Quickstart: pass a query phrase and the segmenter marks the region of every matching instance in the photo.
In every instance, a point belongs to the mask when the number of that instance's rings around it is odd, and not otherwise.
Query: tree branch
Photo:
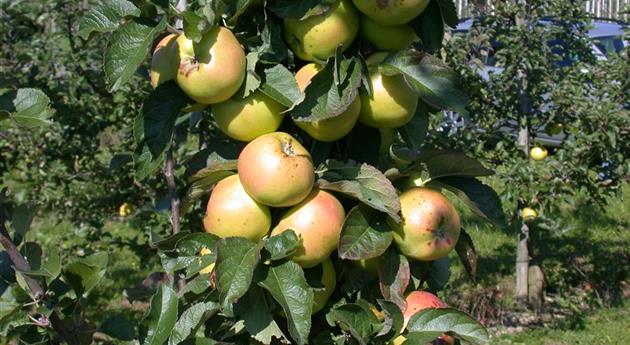
[[[21,254],[13,242],[5,226],[5,220],[0,212],[0,243],[7,253],[15,268],[20,271],[30,271],[31,269],[29,264]],[[69,345],[78,345],[80,344],[76,336],[67,329],[56,310],[53,310],[49,318],[52,327]],[[30,291],[30,294],[33,300],[39,302],[44,296],[44,292],[40,284],[33,278],[27,275],[23,275],[25,281]]]
[[[174,235],[180,232],[179,211],[180,206],[180,202],[179,198],[177,194],[177,190],[174,175],[174,161],[172,147],[167,150],[166,155],[165,170],[164,174],[167,182],[168,187],[172,213],[171,217],[171,221]]]

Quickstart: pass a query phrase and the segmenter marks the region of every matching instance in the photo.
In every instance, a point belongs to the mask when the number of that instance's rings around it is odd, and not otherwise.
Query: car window
[[[622,38],[618,36],[608,36],[606,37],[598,37],[593,39],[593,41],[598,48],[606,55],[610,55],[614,53],[618,53],[624,48],[624,44]]]

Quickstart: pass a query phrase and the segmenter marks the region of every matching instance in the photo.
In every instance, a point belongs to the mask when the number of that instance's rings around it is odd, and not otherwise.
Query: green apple
[[[379,128],[394,128],[402,126],[409,122],[415,113],[418,105],[418,96],[415,91],[408,85],[403,76],[399,74],[390,76],[382,75],[378,68],[378,63],[382,62],[388,53],[375,53],[366,60],[370,74],[369,77],[372,87],[372,96],[368,95],[366,92],[362,91],[360,95],[361,101],[361,111],[359,117],[359,121],[368,126]]]
[[[159,41],[154,50],[151,61],[150,72],[149,71],[151,86],[155,88],[166,81],[175,79],[178,70],[179,60],[178,47],[176,43],[178,36],[174,34],[169,34]]]
[[[341,45],[341,51],[345,51],[350,45],[358,33],[359,22],[358,13],[349,0],[339,0],[327,11],[323,14],[311,16],[303,20],[292,18],[284,18],[283,23],[284,30],[283,32],[285,40],[293,52],[301,59],[307,61],[324,61],[335,54],[336,49]]]
[[[548,155],[548,151],[543,147],[537,146],[531,148],[530,152],[530,156],[533,160],[537,161],[541,161],[545,159]]]
[[[219,129],[228,136],[236,140],[248,142],[262,135],[276,131],[282,122],[284,115],[281,113],[285,110],[284,106],[257,90],[243,99],[232,99],[213,105],[212,109],[212,113]]]
[[[177,82],[181,89],[191,98],[199,103],[208,104],[220,103],[229,99],[240,87],[245,77],[246,69],[246,59],[245,54],[240,44],[232,32],[227,28],[216,26],[204,34],[200,42],[196,43],[182,35],[177,40],[180,62],[177,74]]]
[[[432,261],[447,256],[454,248],[458,240],[461,228],[459,215],[448,199],[439,192],[428,188],[416,187],[408,190],[400,195],[402,221],[399,225],[391,221],[394,240],[401,252],[406,256],[413,259],[423,261]]]
[[[321,278],[317,281],[324,288],[314,291],[314,299],[313,303],[312,314],[316,313],[323,309],[333,292],[336,286],[336,274],[332,260],[328,258],[321,263]],[[305,275],[311,274],[310,270],[305,270]]]
[[[312,190],[315,178],[314,169],[310,153],[291,135],[281,132],[273,132],[258,137],[246,145],[239,155],[237,165],[239,177],[247,193],[259,202],[272,207],[286,207],[296,205],[306,198]]]
[[[406,24],[387,26],[382,25],[378,23],[366,16],[361,16],[361,24],[360,31],[363,38],[369,42],[379,51],[400,51],[410,46],[411,44],[419,39],[414,30],[411,26]]]
[[[382,25],[397,25],[404,24],[409,22],[421,14],[429,4],[430,0],[353,0],[354,5],[356,6],[358,10],[378,23]]]
[[[271,218],[270,211],[268,207],[259,203],[250,197],[243,188],[238,175],[232,175],[220,181],[213,189],[207,204],[206,214],[203,220],[203,224],[206,232],[210,233],[222,238],[239,236],[256,242],[268,233],[271,227]]]
[[[352,129],[357,122],[361,105],[360,100],[357,96],[344,112],[333,118],[313,122],[295,121],[296,125],[308,133],[313,138],[320,141],[327,142],[335,141],[347,135]],[[318,65],[311,63],[302,67],[295,75],[299,88],[303,93],[310,81],[321,69]]]

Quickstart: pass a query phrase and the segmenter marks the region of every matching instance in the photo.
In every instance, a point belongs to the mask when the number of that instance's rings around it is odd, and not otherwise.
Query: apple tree
[[[112,319],[99,326],[82,317],[88,295],[100,281],[112,257],[100,252],[68,263],[20,239],[28,224],[10,198],[4,204],[0,228],[7,264],[3,276],[18,297],[7,296],[0,324],[7,339],[91,343],[97,334],[106,341],[134,340],[147,344],[364,344],[485,343],[490,339],[486,329],[466,313],[448,307],[434,295],[448,283],[451,250],[458,254],[472,278],[476,275],[474,241],[462,228],[457,210],[440,191],[449,190],[482,219],[501,227],[506,224],[498,195],[480,179],[495,173],[470,156],[450,148],[430,144],[429,124],[441,110],[465,112],[469,100],[456,72],[444,63],[441,47],[446,27],[458,23],[454,3],[448,0],[388,2],[355,0],[263,1],[200,0],[196,1],[97,1],[74,27],[84,43],[105,40],[103,75],[108,91],[114,94],[141,76],[151,88],[128,130],[136,144],[132,157],[136,182],[164,186],[170,225],[151,227],[149,247],[159,258],[168,279],[156,289],[146,315],[137,327]],[[17,112],[8,106],[7,111],[19,123]]]

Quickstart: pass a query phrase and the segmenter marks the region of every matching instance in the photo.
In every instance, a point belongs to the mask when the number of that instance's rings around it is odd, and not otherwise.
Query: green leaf
[[[430,290],[436,291],[440,290],[445,287],[449,280],[451,274],[450,269],[450,260],[448,256],[430,262],[428,263],[429,267],[429,273],[427,281],[428,286]]]
[[[489,176],[494,174],[494,172],[484,167],[476,160],[467,156],[461,152],[453,151],[441,151],[427,150],[422,153],[420,160],[424,162],[430,177],[433,180],[451,176],[466,177]],[[413,170],[413,166],[408,169]]]
[[[253,277],[254,271],[260,259],[260,254],[261,246],[244,238],[236,237],[221,239],[217,244],[217,257],[215,266],[217,282],[217,289],[219,293],[219,297],[222,307],[234,303],[246,293],[252,281]]]
[[[283,40],[281,26],[277,23],[273,21],[267,21],[260,35],[254,38],[259,42],[254,42],[250,50],[259,54],[259,60],[264,63],[275,64],[280,63],[287,59],[289,50]]]
[[[111,91],[117,90],[133,76],[148,54],[156,37],[166,29],[166,19],[164,18],[157,24],[148,22],[144,20],[135,19],[120,26],[111,36],[106,50],[105,57],[104,71]]]
[[[505,215],[502,208],[501,200],[497,194],[493,189],[474,178],[464,177],[444,177],[432,182],[451,191],[467,205],[473,212],[489,222],[500,228],[507,228]]]
[[[13,211],[11,224],[14,230],[20,235],[24,236],[29,229],[34,218],[37,212],[37,208],[32,205],[22,205],[15,207]]]
[[[338,254],[340,258],[348,260],[357,260],[374,258],[379,256],[385,252],[392,242],[393,237],[384,215],[364,205],[357,205],[348,214],[344,223],[338,245]]]
[[[323,14],[331,8],[336,2],[336,0],[304,0],[300,1],[286,0],[280,0],[271,6],[271,11],[281,18],[293,18],[303,20],[311,16]]]
[[[301,267],[293,261],[285,261],[268,267],[268,268],[260,270],[260,275],[258,285],[269,291],[275,300],[280,304],[284,311],[287,318],[289,332],[291,336],[298,345],[307,344],[311,326],[311,313],[313,302],[313,291],[308,285]]]
[[[403,140],[409,148],[418,152],[423,145],[427,135],[429,127],[429,113],[427,107],[424,102],[420,101],[415,114],[409,122],[402,127],[398,128],[398,130]]]
[[[190,233],[180,237],[176,237],[176,244],[170,249],[166,249],[168,242],[163,242],[162,248],[165,248],[158,253],[161,259],[164,268],[166,272],[172,273],[178,270],[186,269],[186,278],[190,277],[211,264],[215,262],[216,254],[215,252],[205,255],[200,254],[202,248],[206,248],[214,251],[218,238],[212,234],[196,232],[198,233]]]
[[[408,340],[416,336],[420,336],[425,333],[434,337],[430,339],[434,339],[438,336],[446,332],[455,332],[461,339],[474,344],[482,344],[489,341],[489,335],[487,330],[478,322],[468,315],[460,311],[449,308],[436,308],[432,309],[425,309],[413,315],[409,321],[407,328],[409,332]]]
[[[140,11],[132,2],[125,0],[112,0],[100,3],[91,8],[87,14],[83,15],[79,23],[78,35],[82,38],[87,39],[92,32],[110,32],[116,29],[123,20],[127,17],[132,16],[136,17],[140,15]]]
[[[20,303],[17,303],[12,301],[8,301],[0,299],[0,320],[2,320],[8,316],[18,311],[19,311],[22,306]]]
[[[190,39],[198,43],[201,39],[204,32],[207,28],[208,23],[204,18],[197,14],[193,11],[188,10],[183,13],[183,27],[186,38]]]
[[[137,180],[141,181],[150,176],[153,176],[163,165],[165,159],[165,155],[166,154],[162,153],[155,157],[151,154],[149,147],[145,144],[141,146],[141,154],[134,154],[134,163],[136,166],[136,173],[135,175]]]
[[[205,195],[210,193],[214,184],[225,178],[234,174],[236,169],[236,161],[226,161],[226,162],[214,164],[211,166],[200,170],[188,179],[188,188],[182,200],[181,213],[185,214],[195,202]]]
[[[169,81],[160,85],[149,94],[142,107],[143,121],[144,139],[153,157],[159,156],[170,144],[174,129],[176,120],[180,112],[180,110],[192,102],[174,81]]]
[[[178,299],[176,293],[169,287],[163,284],[160,284],[157,291],[152,297],[150,303],[150,307],[145,316],[142,322],[142,328],[141,333],[144,339],[143,345],[162,345],[166,341],[173,329],[176,323],[178,311]]]
[[[456,245],[455,249],[466,271],[473,282],[476,280],[477,264],[477,255],[475,247],[471,237],[467,233],[464,229],[461,229],[459,238]]]
[[[196,295],[200,295],[209,289],[212,285],[211,277],[207,274],[199,275],[187,282],[183,289],[178,292],[178,296],[181,298],[184,297],[188,294]]]
[[[265,94],[279,103],[289,108],[301,100],[303,96],[297,84],[297,82],[294,76],[287,68],[280,64],[265,69],[263,73],[263,83],[260,90]]]
[[[413,20],[410,24],[414,29],[422,42],[422,49],[427,52],[433,54],[437,53],[441,48],[444,37],[444,21],[439,3],[442,1],[449,1],[447,0],[438,0],[436,1],[430,1],[427,7],[420,16]]]
[[[379,211],[387,213],[395,222],[400,222],[400,201],[394,187],[384,174],[374,167],[367,164],[356,164],[351,162],[345,163],[333,160],[329,160],[323,167],[318,168],[318,173],[321,179],[317,182],[320,188],[327,190],[335,191],[356,199],[373,208]]]
[[[104,276],[106,272],[109,260],[108,253],[104,252],[100,252],[84,258],[75,261],[67,265],[64,269],[64,275],[69,283],[78,295],[86,296],[93,288],[97,286],[100,281]]]
[[[357,341],[361,345],[371,344],[370,340],[382,329],[382,325],[372,311],[360,304],[351,303],[336,306],[329,311],[326,315],[326,319],[330,326],[334,326],[338,325],[343,329],[349,332]]]
[[[194,335],[196,330],[209,318],[219,310],[218,304],[214,302],[201,302],[191,306],[183,312],[173,328],[168,341],[168,345],[178,345],[191,335]]]
[[[135,334],[134,325],[131,321],[126,318],[122,316],[117,315],[109,318],[105,320],[101,328],[101,331],[109,336],[119,340],[126,341],[131,341],[135,339]]]
[[[244,99],[259,88],[261,84],[261,77],[256,73],[255,69],[258,62],[258,53],[254,52],[249,52],[246,57],[246,74],[245,79],[238,91],[231,97],[234,99]]]
[[[467,113],[465,108],[468,104],[469,100],[466,94],[459,83],[459,77],[456,71],[452,69],[439,59],[426,53],[413,50],[405,50],[388,56],[380,66],[384,73],[389,74],[402,73],[416,90],[423,101],[435,108],[442,109],[447,109],[457,111],[463,114]]]
[[[399,306],[392,302],[384,300],[379,299],[377,301],[381,308],[384,315],[384,319],[383,328],[378,334],[378,338],[385,340],[386,342],[391,341],[400,335],[403,330],[404,320],[403,312],[401,310]]]
[[[50,106],[51,101],[45,93],[37,89],[26,88],[15,90],[7,90],[9,89],[0,90],[0,114],[7,112],[9,116],[20,126],[28,128],[32,128],[50,125],[50,117],[54,114],[54,110]]]
[[[358,89],[361,84],[361,79],[362,71],[361,64],[358,58],[352,58],[339,61],[334,61],[330,59],[326,66],[313,77],[304,92],[304,99],[294,107],[290,113],[294,121],[318,121],[336,117],[346,111],[350,105],[358,95]]]
[[[457,8],[453,0],[437,0],[437,4],[438,4],[445,24],[452,28],[456,28],[459,21],[457,13]]]
[[[252,337],[263,344],[271,344],[274,337],[279,340],[287,338],[273,318],[267,298],[261,287],[254,285],[239,302],[235,309],[235,313],[244,321],[245,328]]]
[[[409,284],[411,276],[409,262],[406,257],[395,250],[388,250],[381,260],[381,264],[379,268],[379,288],[384,299],[393,302],[402,310],[406,310],[406,303],[404,295],[406,289]]]
[[[265,260],[275,261],[289,257],[300,247],[300,240],[293,230],[290,229],[279,234],[270,237],[264,240]]]
[[[229,1],[229,5],[231,5],[228,12],[228,26],[236,26],[238,19],[242,14],[246,12],[250,5],[254,3],[255,0],[232,0],[234,1]]]

